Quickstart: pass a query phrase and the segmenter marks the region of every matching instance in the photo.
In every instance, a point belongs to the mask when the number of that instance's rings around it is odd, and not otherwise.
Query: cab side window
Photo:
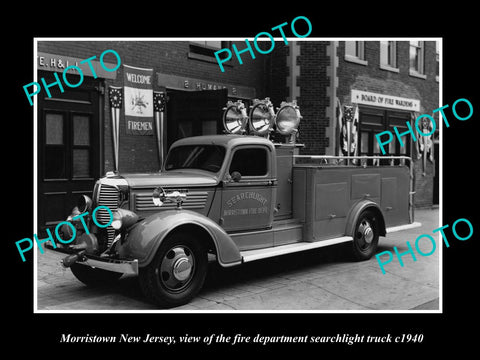
[[[248,148],[244,149],[240,149],[236,150],[233,156],[229,170],[230,175],[235,171],[239,172],[242,177],[247,176],[265,176],[268,171],[268,165],[267,150],[264,148]]]

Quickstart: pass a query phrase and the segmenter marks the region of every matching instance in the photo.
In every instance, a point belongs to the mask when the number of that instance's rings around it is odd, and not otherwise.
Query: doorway
[[[84,194],[91,197],[95,181],[99,178],[101,169],[100,154],[100,135],[101,129],[99,122],[100,81],[85,77],[82,85],[76,88],[69,88],[65,86],[63,94],[57,86],[50,87],[51,99],[43,91],[43,96],[38,96],[38,135],[37,159],[38,197],[38,226],[37,233],[46,235],[45,229],[54,227],[58,223],[65,220],[77,202],[79,195]],[[47,84],[53,83],[55,79],[50,72],[39,72],[39,77],[44,77]],[[75,81],[71,75],[71,82]]]
[[[167,90],[168,99],[167,106],[167,144],[169,148],[173,142],[181,138],[201,135],[218,134],[222,133],[223,129],[222,120],[223,108],[226,106],[228,98],[228,91],[225,89],[221,90],[189,91]]]

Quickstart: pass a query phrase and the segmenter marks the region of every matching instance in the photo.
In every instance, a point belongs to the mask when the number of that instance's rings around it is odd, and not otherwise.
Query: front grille
[[[109,208],[112,212],[118,208],[119,198],[119,191],[115,187],[103,184],[100,184],[97,206],[105,206]],[[110,214],[105,209],[101,208],[96,212],[96,218],[99,223],[103,225],[108,223],[111,219]],[[106,227],[107,235],[107,246],[111,245],[114,239],[115,234],[115,230],[110,226]]]

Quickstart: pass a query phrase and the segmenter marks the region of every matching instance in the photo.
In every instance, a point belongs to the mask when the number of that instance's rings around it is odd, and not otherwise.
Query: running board
[[[329,246],[346,242],[353,241],[351,236],[340,237],[312,242],[301,242],[273,247],[267,248],[243,251],[240,252],[243,263],[278,256],[292,253],[314,249]],[[414,223],[391,227],[387,228],[387,234],[389,233],[416,228],[421,226],[422,224],[418,222],[414,222]]]
[[[416,228],[422,226],[422,224],[418,222],[414,222],[410,224],[401,225],[392,227],[388,227],[386,230],[387,234],[399,231],[401,231]]]
[[[245,251],[240,251],[243,263],[268,258],[288,254],[312,249],[319,248],[351,241],[354,239],[348,235],[343,237],[335,238],[313,242],[302,242],[279,246],[275,247],[251,250]]]

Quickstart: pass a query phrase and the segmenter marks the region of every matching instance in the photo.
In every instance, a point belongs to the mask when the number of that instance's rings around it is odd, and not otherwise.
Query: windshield
[[[214,172],[218,172],[222,165],[225,154],[225,148],[217,145],[189,145],[185,146],[181,146],[171,149],[167,157],[165,164],[165,170],[186,169],[199,169]]]

